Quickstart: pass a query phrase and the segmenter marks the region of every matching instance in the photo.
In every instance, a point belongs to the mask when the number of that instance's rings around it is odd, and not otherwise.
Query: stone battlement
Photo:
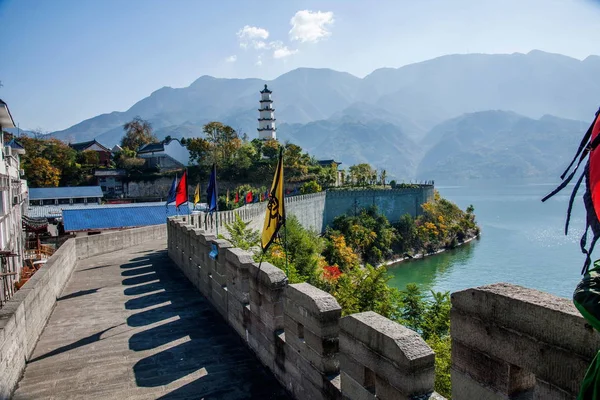
[[[442,399],[434,390],[434,353],[418,334],[373,312],[368,312],[341,317],[341,308],[333,296],[306,283],[288,284],[285,273],[267,262],[257,265],[249,252],[233,248],[230,243],[189,224],[187,217],[175,217],[168,221],[168,255],[194,285],[207,299],[286,388],[298,399]],[[514,285],[501,283],[457,292],[452,295],[451,329],[452,335],[452,370],[453,400],[486,399],[575,399],[579,384],[600,345],[600,338],[578,313],[569,300]],[[217,249],[216,259],[209,256],[213,244]]]
[[[370,398],[393,399],[433,398],[434,354],[419,335],[398,324],[371,312],[341,317],[341,308],[333,296],[307,283],[289,284],[284,272],[267,262],[260,265],[253,261],[252,253],[231,247],[230,243],[187,224],[186,217],[171,218],[168,223],[168,248],[169,256],[194,285],[207,299],[286,388],[298,399],[366,399]],[[213,245],[217,248],[216,260],[209,255]]]

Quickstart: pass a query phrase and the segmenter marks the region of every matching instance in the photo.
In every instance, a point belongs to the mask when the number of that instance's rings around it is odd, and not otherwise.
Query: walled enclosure
[[[432,185],[414,189],[376,190],[329,190],[325,192],[289,197],[285,198],[286,214],[296,216],[303,227],[321,233],[330,225],[337,216],[353,212],[375,204],[386,216],[390,222],[397,222],[403,214],[409,214],[414,217],[422,214],[421,204],[433,199],[434,189]],[[220,233],[225,230],[225,223],[233,222],[237,213],[245,222],[250,222],[248,227],[254,230],[262,230],[266,209],[265,203],[255,203],[229,211],[222,211],[218,213],[218,224]],[[204,212],[193,216],[191,222],[196,227],[201,228],[206,232],[216,232],[217,217],[213,216],[206,218]]]
[[[170,258],[208,300],[296,399],[443,399],[433,391],[434,353],[418,334],[373,312],[367,312],[341,317],[341,309],[334,297],[306,283],[289,285],[283,271],[266,262],[260,266],[254,262],[251,253],[232,247],[230,243],[189,224],[186,217],[175,217],[168,221],[168,249]],[[556,400],[575,399],[579,385],[589,364],[600,346],[600,338],[583,319],[569,300],[515,285],[500,283],[452,293],[451,329],[452,339],[452,396],[454,400],[493,399],[533,399]],[[214,260],[208,255],[213,244],[218,250]]]
[[[92,236],[76,238],[67,240],[56,252],[0,310],[0,399],[9,399],[14,390],[42,332],[58,298],[69,279],[78,260],[101,254],[119,250],[147,241],[166,237],[166,225],[158,225],[142,228],[132,229]]]

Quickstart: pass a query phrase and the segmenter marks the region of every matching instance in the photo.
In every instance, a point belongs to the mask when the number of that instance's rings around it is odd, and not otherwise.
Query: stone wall
[[[507,399],[528,398],[550,400],[575,399],[582,379],[589,364],[600,348],[600,337],[583,319],[570,300],[515,285],[501,283],[452,293],[451,329],[452,337],[452,396],[453,400],[482,399]]]
[[[434,191],[434,186],[424,186],[420,188],[385,190],[333,190],[327,191],[326,205],[323,221],[323,227],[330,225],[337,216],[345,214],[351,214],[369,206],[376,205],[379,209],[387,218],[391,222],[397,222],[403,214],[409,214],[414,217],[422,214],[421,204],[433,199]]]
[[[28,360],[32,353],[39,337],[54,307],[56,300],[60,295],[75,268],[77,260],[122,249],[146,241],[166,237],[166,225],[161,225],[100,234],[93,236],[70,239],[65,242],[55,253],[11,299],[0,310],[0,400],[9,399],[18,382]]]
[[[442,398],[433,393],[434,365],[433,352],[417,333],[372,312],[341,317],[341,308],[333,296],[307,283],[289,284],[283,271],[266,262],[260,265],[254,261],[251,253],[232,247],[230,243],[189,224],[188,217],[174,217],[168,221],[168,252],[170,258],[238,334],[247,345],[289,391],[296,399],[417,399]],[[215,259],[208,254],[214,246],[217,252]]]
[[[414,217],[422,213],[421,205],[432,199],[434,191],[433,186],[424,186],[416,189],[378,190],[336,190],[285,198],[286,214],[296,216],[303,227],[321,233],[330,225],[337,216],[354,212],[368,206],[375,205],[382,211],[391,222],[397,222],[401,216],[408,213]],[[214,215],[206,219],[203,213],[194,216],[191,221],[194,226],[201,228],[207,232],[215,233],[218,219],[219,233],[225,233],[225,223],[233,222],[237,213],[246,222],[250,223],[248,227],[254,230],[262,231],[266,208],[266,202],[246,205],[235,210],[218,212],[218,218]]]

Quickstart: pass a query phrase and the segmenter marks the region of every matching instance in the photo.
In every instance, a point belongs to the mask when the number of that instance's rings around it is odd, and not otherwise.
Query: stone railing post
[[[286,349],[284,369],[285,375],[281,372],[275,372],[284,379],[287,387],[299,399],[335,399],[341,397],[337,380],[339,369],[339,361],[337,356],[339,348],[339,322],[341,315],[341,307],[333,296],[307,283],[288,285],[285,291],[284,324]]]
[[[341,389],[343,397],[350,400],[377,399],[392,399],[396,400],[428,398],[433,395],[434,385],[434,353],[421,337],[415,332],[392,321],[374,312],[370,311],[343,317],[340,322],[340,335]]]
[[[510,284],[501,283],[460,291],[452,294],[451,326],[452,344],[452,399],[459,400],[479,398],[492,399],[519,399],[523,396],[531,396],[535,399],[553,400],[575,399],[582,379],[589,364],[600,347],[600,338],[582,318],[570,300],[534,290]]]
[[[220,313],[226,321],[228,318],[228,296],[226,270],[226,249],[232,248],[232,244],[226,240],[222,239],[216,239],[212,241],[211,245],[216,245],[218,254],[215,260],[209,257],[208,262],[210,273],[211,299],[212,303]]]
[[[287,283],[287,277],[280,269],[267,262],[263,262],[260,267],[258,263],[251,263],[248,268],[249,286],[249,305],[246,309],[245,321],[247,321],[246,339],[249,345],[259,358],[269,369],[273,370],[277,352],[276,345],[276,338],[283,327],[283,291]]]
[[[249,268],[254,261],[251,253],[237,248],[229,248],[226,253],[226,275],[228,294],[228,320],[230,324],[238,333],[242,338],[246,339],[246,330],[248,327],[248,322],[245,317],[246,313],[246,308],[250,304]]]

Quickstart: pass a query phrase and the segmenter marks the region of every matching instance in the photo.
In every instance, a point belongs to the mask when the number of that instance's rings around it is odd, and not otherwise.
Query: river
[[[436,187],[442,196],[454,202],[464,210],[471,203],[475,208],[476,219],[482,231],[481,238],[459,248],[419,260],[407,261],[389,267],[390,285],[401,289],[413,281],[425,290],[448,291],[452,292],[466,288],[499,282],[509,282],[570,298],[574,289],[580,278],[580,273],[585,257],[579,250],[579,241],[584,229],[585,213],[582,200],[583,185],[575,203],[568,236],[564,236],[564,224],[567,206],[572,186],[567,187],[559,194],[545,203],[541,203],[541,198],[555,187],[560,181],[548,179],[541,181],[523,180],[501,181],[471,181],[464,183],[436,183]]]

